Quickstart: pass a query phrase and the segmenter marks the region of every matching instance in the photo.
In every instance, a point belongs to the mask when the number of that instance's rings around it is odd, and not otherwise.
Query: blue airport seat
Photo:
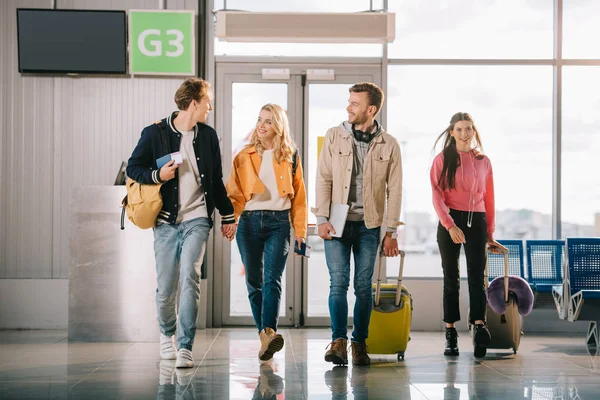
[[[518,276],[524,278],[524,255],[523,240],[496,240],[509,250],[509,268],[508,273],[509,275]],[[488,254],[488,280],[490,281],[499,276],[504,276],[504,271],[505,267],[504,262],[504,254]]]
[[[552,293],[552,287],[563,283],[564,253],[565,240],[526,240],[527,270],[527,280],[530,284],[533,291],[537,293]]]
[[[566,242],[568,273],[564,289],[569,295],[563,297],[568,299],[568,320],[572,322],[577,320],[590,321],[586,341],[588,345],[598,347],[599,341],[598,321],[600,320],[600,238],[568,238]]]

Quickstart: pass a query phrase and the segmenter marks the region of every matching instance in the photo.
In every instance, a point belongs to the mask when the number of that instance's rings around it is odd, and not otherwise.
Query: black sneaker
[[[474,326],[473,340],[474,350],[474,358],[484,358],[487,352],[487,348],[490,344],[491,336],[488,329],[486,325],[478,324]]]
[[[455,328],[446,328],[446,342],[444,354],[446,356],[458,356],[459,352],[457,340],[458,338],[458,334]]]

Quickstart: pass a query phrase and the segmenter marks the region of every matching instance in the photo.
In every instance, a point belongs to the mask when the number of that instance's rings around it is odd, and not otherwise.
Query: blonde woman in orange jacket
[[[306,194],[302,167],[298,153],[292,141],[286,112],[281,106],[274,104],[267,104],[262,107],[249,144],[236,155],[226,187],[230,199],[234,207],[235,217],[239,222],[236,238],[244,267],[249,299],[254,319],[259,332],[261,346],[258,357],[262,361],[269,361],[274,353],[280,351],[284,344],[283,337],[277,333],[277,325],[281,295],[281,281],[290,247],[290,228],[294,229],[295,241],[305,242],[307,227],[307,211]]]

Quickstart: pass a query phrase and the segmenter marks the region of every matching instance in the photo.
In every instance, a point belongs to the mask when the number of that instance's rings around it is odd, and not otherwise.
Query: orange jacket
[[[238,153],[234,159],[232,169],[226,185],[228,196],[234,207],[235,220],[237,220],[254,193],[263,193],[265,189],[264,184],[259,180],[258,173],[263,158],[253,146],[245,148]],[[299,157],[295,174],[292,178],[292,164],[286,161],[280,162],[273,160],[273,165],[277,183],[278,191],[280,196],[289,196],[291,200],[291,220],[295,236],[306,237],[307,231],[307,206],[306,193],[301,162]]]

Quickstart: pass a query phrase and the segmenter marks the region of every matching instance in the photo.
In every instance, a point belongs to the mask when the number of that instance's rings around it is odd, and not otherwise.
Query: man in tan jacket
[[[354,290],[356,297],[354,312],[354,328],[352,336],[352,359],[354,365],[369,365],[370,361],[365,344],[372,306],[371,282],[380,241],[380,233],[387,210],[383,248],[386,257],[398,256],[397,227],[402,224],[400,218],[402,183],[401,153],[398,141],[386,132],[375,119],[383,105],[383,91],[373,83],[358,83],[349,88],[348,121],[327,131],[319,159],[316,181],[316,207],[312,210],[317,218],[319,236],[325,240],[325,252],[330,278],[329,310],[331,319],[332,341],[325,355],[325,361],[343,365],[348,364],[347,349],[347,325],[348,311],[347,294],[350,278],[350,254],[354,253]],[[341,237],[331,237],[337,234],[328,219],[332,204],[349,205],[348,216]]]

